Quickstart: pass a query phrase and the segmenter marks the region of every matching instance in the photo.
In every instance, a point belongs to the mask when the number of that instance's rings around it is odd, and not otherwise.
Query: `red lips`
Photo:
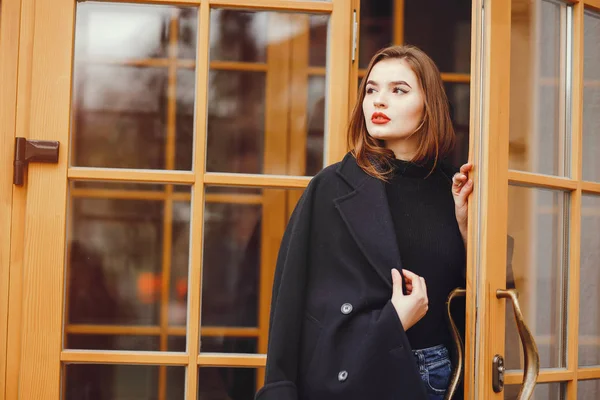
[[[372,123],[377,124],[385,124],[389,122],[390,120],[390,118],[385,114],[381,112],[374,112],[371,118]]]

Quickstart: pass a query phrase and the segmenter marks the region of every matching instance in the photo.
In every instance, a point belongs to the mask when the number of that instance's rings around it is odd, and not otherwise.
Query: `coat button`
[[[352,312],[353,308],[352,304],[348,303],[346,303],[342,305],[341,310],[342,313],[348,315],[346,314],[350,314]]]
[[[342,371],[340,371],[338,375],[338,379],[340,382],[344,382],[348,377],[348,372],[344,370]]]

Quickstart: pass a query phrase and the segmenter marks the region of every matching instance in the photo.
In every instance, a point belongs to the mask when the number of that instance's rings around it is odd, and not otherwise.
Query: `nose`
[[[375,108],[386,108],[387,106],[387,102],[382,93],[378,93],[374,99],[373,101],[374,103]]]

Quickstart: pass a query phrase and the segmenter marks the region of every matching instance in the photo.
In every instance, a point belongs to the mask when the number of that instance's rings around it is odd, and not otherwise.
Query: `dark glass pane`
[[[262,206],[257,204],[207,203],[205,211],[204,232],[202,326],[240,326],[251,327],[257,325],[258,302],[258,288],[260,265],[261,228]]]
[[[208,133],[207,142],[207,161],[206,170],[210,172],[262,173],[264,146],[263,139],[265,127],[265,75],[261,72],[247,72],[212,70],[209,77]]]
[[[185,375],[185,367],[175,367],[135,365],[72,364],[67,364],[64,369],[65,377],[65,386],[62,388],[65,400],[123,400],[142,399],[155,400],[162,398],[177,400],[183,399],[184,387],[181,383]],[[167,368],[167,383],[166,392],[159,397],[159,368]]]
[[[187,283],[189,256],[190,214],[190,201],[173,201],[171,212],[165,215],[164,186],[162,191],[137,192],[114,188],[110,183],[95,182],[92,189],[73,189],[70,202],[69,217],[67,279],[66,330],[68,334],[71,324],[128,326],[132,329],[141,325],[159,326],[161,309],[167,313],[169,327],[185,327],[187,315]],[[68,348],[84,348],[85,343],[97,347],[99,342],[80,340],[67,342]],[[162,294],[165,289],[161,278],[168,268],[170,278],[167,286],[168,299],[165,304]],[[135,341],[120,340],[120,346],[135,345]],[[163,246],[166,240],[170,240],[170,246]],[[165,229],[167,223],[170,229]]]
[[[309,92],[308,99],[308,133],[307,137],[306,168],[304,175],[308,175],[312,176],[317,174],[323,167],[324,153],[323,155],[324,145],[325,117],[325,103],[326,81],[325,76],[313,76],[309,78],[308,85]]]
[[[66,339],[65,348],[76,349],[99,350],[117,350],[140,351],[160,351],[159,341],[161,339],[157,336],[117,335],[100,335],[78,334],[69,334]]]
[[[378,0],[377,2],[371,1],[361,1],[360,17],[359,68],[366,68],[371,58],[378,50],[394,44],[394,24],[401,22],[394,20],[394,0]]]
[[[198,400],[248,400],[253,399],[257,390],[256,383],[257,369],[241,368],[207,368],[199,368],[198,377],[199,381],[198,386]]]
[[[252,354],[257,352],[257,339],[252,337],[237,337],[229,336],[225,337],[221,336],[203,336],[201,339],[201,353],[231,353]]]
[[[186,337],[184,336],[170,336],[168,339],[168,351],[177,352],[186,352]]]
[[[324,119],[318,118],[324,103],[325,91],[322,85],[313,82],[325,79],[326,69],[308,67],[326,67],[328,15],[317,15],[294,13],[213,9],[211,13],[212,28],[211,32],[210,69],[208,87],[207,172],[218,172],[290,175],[305,175],[322,168],[323,141],[321,132],[324,128]],[[310,108],[308,98],[320,97],[317,109]]]
[[[406,44],[416,45],[428,54],[434,60],[441,72],[470,73],[470,65],[471,21],[471,0],[463,0],[445,1],[441,0],[422,0],[418,1],[405,1],[404,20],[404,39]]]
[[[312,15],[309,17],[310,31],[309,62],[310,66],[314,66],[325,67],[326,63],[327,53],[328,20],[330,19],[325,15]]]
[[[470,106],[470,85],[467,83],[452,83],[446,82],[444,86],[448,98],[451,117],[456,135],[456,141],[455,148],[449,160],[455,167],[459,167],[468,160],[469,142]]]

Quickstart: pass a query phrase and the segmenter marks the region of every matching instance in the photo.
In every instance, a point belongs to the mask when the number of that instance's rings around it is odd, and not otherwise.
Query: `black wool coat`
[[[390,299],[392,294],[391,268],[402,268],[393,224],[383,182],[366,174],[350,153],[341,162],[327,167],[312,179],[293,213],[281,243],[273,288],[265,385],[256,395],[256,400],[427,400],[427,395],[405,332]]]

